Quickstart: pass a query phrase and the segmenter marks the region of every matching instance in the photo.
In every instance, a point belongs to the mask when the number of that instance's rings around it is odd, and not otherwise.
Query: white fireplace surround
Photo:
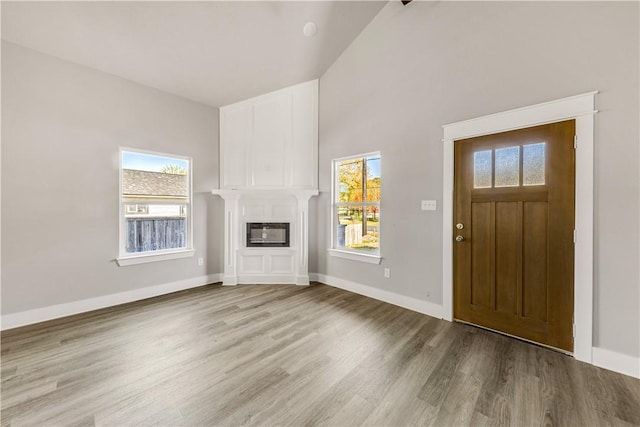
[[[224,199],[224,262],[223,285],[289,283],[299,285],[309,285],[308,256],[308,210],[310,197],[318,195],[318,190],[299,190],[289,189],[267,190],[241,189],[234,190],[216,189],[211,193]],[[246,247],[246,224],[252,222],[290,222],[290,247],[274,247],[264,248]]]
[[[222,197],[225,205],[224,264],[223,285],[282,283],[309,284],[308,260],[308,207],[310,198],[318,194],[318,80],[312,80],[220,108],[220,189],[211,190],[213,194]],[[247,222],[290,222],[290,247],[246,247],[246,226]]]

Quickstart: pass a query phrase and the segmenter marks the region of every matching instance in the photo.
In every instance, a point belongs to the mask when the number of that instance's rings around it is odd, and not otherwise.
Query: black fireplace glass
[[[247,223],[247,247],[290,247],[290,223],[263,223]]]

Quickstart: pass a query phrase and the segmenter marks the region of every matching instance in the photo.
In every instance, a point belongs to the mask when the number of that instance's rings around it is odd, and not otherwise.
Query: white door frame
[[[444,125],[443,186],[443,319],[453,321],[453,243],[454,141],[462,139],[497,133],[567,120],[575,119],[577,143],[576,155],[575,246],[574,313],[574,358],[591,364],[592,359],[593,301],[593,247],[594,131],[595,97],[597,91],[579,95],[450,124]]]

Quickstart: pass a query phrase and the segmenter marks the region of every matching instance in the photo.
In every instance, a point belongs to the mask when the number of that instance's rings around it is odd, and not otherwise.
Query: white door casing
[[[443,177],[443,319],[453,321],[453,239],[454,141],[463,139],[574,119],[576,123],[576,178],[575,249],[574,306],[574,356],[577,360],[592,363],[593,297],[593,244],[594,176],[593,172],[594,160],[594,131],[595,99],[596,91],[583,94],[458,122],[444,125]]]

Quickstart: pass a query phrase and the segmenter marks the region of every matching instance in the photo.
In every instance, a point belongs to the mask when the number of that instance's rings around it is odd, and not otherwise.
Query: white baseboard
[[[602,348],[596,347],[592,347],[592,364],[596,366],[620,373],[636,378],[640,378],[640,357],[634,357]]]
[[[442,317],[442,306],[437,304],[407,296],[361,284],[335,277],[317,273],[310,273],[310,280],[317,281],[335,287],[369,297],[424,314],[441,319]]]
[[[66,303],[39,308],[0,316],[0,330],[5,330],[90,311],[144,299],[218,282],[222,280],[222,274],[212,274],[210,275],[197,277],[118,293]]]

